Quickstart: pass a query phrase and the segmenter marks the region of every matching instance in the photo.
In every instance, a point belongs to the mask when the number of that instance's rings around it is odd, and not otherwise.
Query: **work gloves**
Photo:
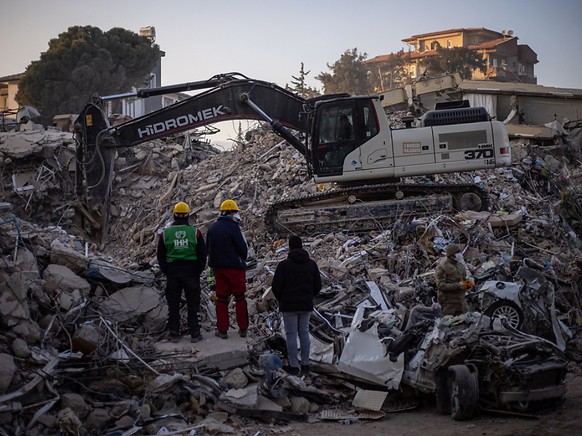
[[[471,280],[465,280],[460,282],[459,283],[460,289],[468,289],[474,286],[474,282]]]

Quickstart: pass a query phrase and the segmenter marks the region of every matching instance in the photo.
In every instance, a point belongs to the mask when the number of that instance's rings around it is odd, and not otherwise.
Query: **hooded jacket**
[[[248,254],[248,246],[242,234],[239,224],[233,220],[231,216],[220,216],[210,227],[207,233],[206,239],[208,250],[208,265],[212,268],[246,269],[246,262]]]
[[[443,292],[454,292],[463,291],[461,295],[464,295],[464,289],[461,289],[459,282],[466,279],[466,269],[463,263],[450,257],[444,257],[439,262],[435,271],[435,279],[438,291]]]
[[[320,273],[316,262],[310,258],[308,252],[302,248],[297,248],[289,251],[288,257],[279,263],[275,272],[272,284],[272,291],[279,303],[279,307],[282,312],[308,312],[312,311],[314,306],[313,301],[314,297],[320,292],[322,286]]]

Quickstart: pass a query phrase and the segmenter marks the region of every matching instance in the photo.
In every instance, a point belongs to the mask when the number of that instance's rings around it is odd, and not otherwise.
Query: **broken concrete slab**
[[[139,318],[143,319],[145,324],[150,328],[160,327],[167,319],[167,306],[163,297],[157,288],[145,286],[132,286],[120,290],[114,293],[101,303],[101,307],[107,314],[110,318],[120,322],[125,322]]]
[[[9,386],[10,386],[17,371],[17,367],[14,362],[14,358],[9,354],[4,353],[0,353],[0,394],[5,393]]]
[[[38,140],[38,134],[34,134],[34,138],[30,138],[29,135],[25,135],[21,133],[12,132],[8,133],[0,133],[0,153],[2,153],[6,156],[13,159],[22,159],[32,155],[42,153],[42,146],[38,145],[34,139]]]
[[[7,327],[13,327],[18,324],[21,320],[30,318],[30,311],[26,299],[26,292],[29,281],[27,277],[15,272],[4,282],[0,283],[0,313],[2,321]]]
[[[230,334],[227,340],[215,337],[213,333],[203,332],[203,340],[194,344],[190,343],[190,337],[186,336],[182,337],[179,343],[165,342],[156,342],[153,347],[159,352],[167,356],[165,360],[171,365],[180,362],[184,365],[186,360],[193,366],[202,364],[209,368],[214,368],[220,370],[226,370],[247,365],[249,361],[248,339],[239,337],[238,334]],[[179,353],[183,353],[180,357]]]
[[[43,288],[52,295],[55,295],[59,292],[72,293],[76,290],[79,291],[82,297],[88,297],[89,293],[91,289],[91,285],[83,278],[74,273],[71,269],[63,265],[51,264],[48,265],[43,274],[44,282]]]
[[[220,395],[220,401],[223,401],[237,408],[246,409],[256,409],[258,402],[258,384],[254,383],[255,384],[250,384],[244,388],[234,389],[230,389]]]
[[[52,241],[50,245],[51,250],[50,253],[50,259],[52,263],[65,266],[69,268],[76,273],[80,273],[85,271],[89,263],[89,259],[82,253],[70,246],[64,244],[57,239]]]
[[[117,284],[129,284],[132,280],[132,275],[123,269],[109,262],[99,259],[93,259],[89,262],[86,273],[90,277],[101,279],[105,279]]]

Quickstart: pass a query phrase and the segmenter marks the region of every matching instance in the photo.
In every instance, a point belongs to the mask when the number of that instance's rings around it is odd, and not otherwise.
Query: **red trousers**
[[[216,302],[217,330],[220,332],[227,332],[229,328],[229,313],[228,309],[229,297],[233,295],[235,302],[236,321],[240,330],[247,330],[248,326],[248,317],[247,304],[245,296],[246,288],[246,281],[245,270],[237,269],[218,268],[214,270],[217,301]]]

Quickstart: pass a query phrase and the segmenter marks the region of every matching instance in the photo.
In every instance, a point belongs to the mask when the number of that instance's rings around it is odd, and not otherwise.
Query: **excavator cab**
[[[313,170],[316,175],[324,176],[339,175],[343,174],[346,157],[354,152],[364,143],[368,141],[379,133],[378,119],[375,108],[370,97],[351,97],[332,100],[321,101],[316,104],[316,113],[310,151],[313,164]],[[348,162],[348,165],[357,165],[357,162]]]

